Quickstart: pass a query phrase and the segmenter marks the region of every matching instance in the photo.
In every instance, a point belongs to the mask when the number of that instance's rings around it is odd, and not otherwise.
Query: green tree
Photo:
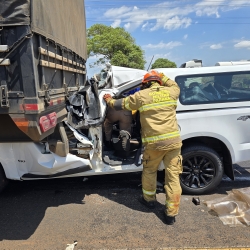
[[[91,67],[98,65],[104,64],[109,61],[112,65],[133,68],[144,69],[145,62],[144,57],[144,52],[139,46],[135,44],[134,38],[123,28],[119,27],[115,28],[101,24],[96,24],[87,29],[87,40],[88,56],[96,56],[99,58]]]
[[[154,60],[156,61],[152,64],[151,69],[162,68],[175,68],[177,67],[176,63],[173,62],[167,59],[161,58],[156,59],[158,60]]]

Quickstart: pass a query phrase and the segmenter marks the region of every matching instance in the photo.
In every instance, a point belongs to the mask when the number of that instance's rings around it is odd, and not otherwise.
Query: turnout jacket
[[[114,100],[116,99],[111,99],[108,104],[110,106],[118,110],[124,109],[127,110],[138,110],[140,113],[141,133],[142,141],[143,145],[148,149],[157,150],[163,150],[167,149],[170,145],[175,144],[181,144],[181,140],[176,117],[176,112],[177,102],[180,92],[179,87],[176,82],[163,75],[162,78],[163,82],[163,86],[154,81],[150,88],[145,89],[139,91],[134,94],[122,99]]]

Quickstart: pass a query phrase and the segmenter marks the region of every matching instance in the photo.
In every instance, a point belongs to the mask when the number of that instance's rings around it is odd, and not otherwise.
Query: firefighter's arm
[[[135,95],[131,95],[125,98],[119,99],[113,99],[111,95],[109,94],[105,94],[103,97],[103,98],[108,105],[116,110],[121,110],[123,109],[132,111],[133,110],[138,110],[138,100],[141,98],[139,98],[137,93],[133,94]]]
[[[109,94],[105,94],[103,97],[104,101],[106,102],[108,106],[113,108],[117,110],[122,110],[122,106],[118,104],[122,103],[122,99],[116,99],[118,100],[113,99],[111,95]],[[120,108],[117,107],[120,106]]]
[[[166,76],[162,73],[160,73],[162,81],[162,85],[168,87],[172,89],[171,93],[172,97],[172,98],[177,99],[178,99],[178,98],[180,94],[180,89],[177,83],[169,78],[169,77]]]
[[[175,86],[173,87],[177,87],[179,88],[178,84],[176,82],[172,80],[168,77],[162,73],[160,73],[163,84],[163,86],[170,87]]]

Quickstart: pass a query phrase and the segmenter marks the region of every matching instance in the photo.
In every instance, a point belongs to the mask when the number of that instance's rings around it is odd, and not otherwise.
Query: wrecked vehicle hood
[[[70,96],[67,103],[67,108],[68,114],[67,121],[74,129],[96,127],[103,123],[105,117],[105,113],[106,105],[102,99],[102,96],[108,92],[113,94],[111,95],[119,95],[119,93],[126,89],[128,85],[134,86],[141,83],[142,78],[147,71],[143,70],[123,67],[113,66],[110,65],[104,69],[98,74],[95,74],[91,79],[87,81],[86,85],[77,92]]]
[[[136,69],[130,68],[114,66],[111,66],[110,70],[112,78],[113,86],[115,88],[117,88],[131,81],[140,79],[141,81],[142,77],[148,72],[145,70]]]

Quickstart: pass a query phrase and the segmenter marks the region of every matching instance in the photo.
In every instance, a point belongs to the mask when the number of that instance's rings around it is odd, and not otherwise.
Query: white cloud
[[[152,27],[150,30],[152,31],[161,28],[165,29],[170,30],[181,28],[187,28],[191,23],[191,18],[185,16],[193,12],[192,8],[190,7],[183,8],[179,7],[173,7],[173,3],[167,3],[157,4],[153,6],[153,11],[149,8],[129,8],[125,6],[118,8],[113,8],[109,10],[104,13],[105,18],[113,21],[117,19],[117,15],[125,24],[129,23],[131,24],[129,28],[133,27],[133,29],[138,27],[142,27],[142,29],[145,29],[145,23],[148,23],[147,28]]]
[[[198,46],[202,49],[212,46],[211,45],[211,43],[209,42],[204,42]]]
[[[245,40],[243,41],[239,42],[233,46],[236,48],[245,48],[250,49],[250,40]]]
[[[192,14],[196,14],[197,18],[193,23],[199,23],[199,18],[203,16],[208,16],[211,18],[220,18],[220,13],[224,11],[228,11],[232,10],[236,8],[243,8],[245,4],[249,4],[249,0],[213,0],[215,1],[207,0],[197,0],[197,4],[192,4],[188,1],[167,1],[157,4],[153,4],[151,9],[150,6],[147,6],[138,8],[137,6],[129,7],[124,5],[120,7],[108,9],[104,14],[105,21],[112,21],[113,23],[118,25],[118,19],[121,19],[120,27],[123,23],[125,29],[133,30],[139,27],[143,30],[147,30],[154,31],[159,29],[174,30],[181,28],[185,28],[189,27],[192,23]]]
[[[108,18],[111,17],[116,17],[127,13],[131,11],[134,8],[123,6],[119,8],[114,8],[107,10],[104,14],[104,16]]]
[[[143,31],[146,30],[147,26],[148,28],[149,23],[147,21],[146,23],[142,25],[142,29]]]
[[[177,16],[174,17],[166,21],[164,25],[164,29],[170,30],[174,30],[179,28],[182,27],[186,28],[191,25],[192,20],[189,18],[185,18],[181,19]]]
[[[121,22],[121,20],[120,19],[116,19],[111,25],[111,27],[115,28],[120,26]]]
[[[229,2],[228,0],[226,5],[222,7],[222,11],[229,11],[241,8],[242,6],[247,5],[249,4],[249,0],[230,0]]]
[[[218,10],[218,8],[212,8],[208,7],[203,9],[199,9],[196,11],[196,15],[200,17],[204,15],[210,16],[212,15],[216,15],[217,18],[221,17],[220,16]],[[196,23],[198,23],[197,21]]]
[[[124,26],[125,29],[128,30],[131,28],[131,23],[126,23]]]
[[[185,41],[188,37],[188,34],[185,34],[183,38]]]
[[[210,16],[214,15],[218,18],[220,17],[219,12],[219,10],[223,3],[224,3],[225,5],[228,0],[220,0],[214,1],[208,0],[204,0],[194,5],[194,8],[197,16],[204,16],[202,15]]]
[[[176,41],[172,41],[168,43],[159,42],[161,43],[155,44],[151,44],[145,45],[142,47],[149,49],[173,49],[175,47],[180,46],[183,44],[180,42]]]
[[[169,58],[170,54],[171,55],[170,51],[169,53],[163,54],[156,54],[154,55],[154,59],[163,58]]]
[[[221,49],[222,47],[222,45],[220,44],[214,44],[210,46],[210,48],[216,50],[217,49]]]

